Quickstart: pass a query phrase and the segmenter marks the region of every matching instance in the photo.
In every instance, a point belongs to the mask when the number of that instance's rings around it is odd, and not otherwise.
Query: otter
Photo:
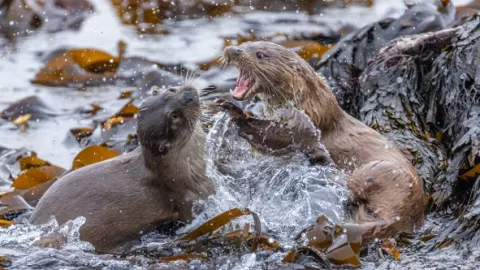
[[[280,45],[270,42],[258,41],[225,48],[223,57],[226,64],[234,64],[240,71],[236,87],[232,92],[232,97],[237,100],[246,100],[258,96],[265,104],[264,115],[270,120],[261,120],[263,125],[257,125],[256,120],[242,116],[241,109],[229,102],[222,100],[218,102],[220,107],[228,111],[239,128],[240,134],[257,147],[271,149],[277,146],[284,148],[286,144],[296,140],[305,141],[311,132],[304,133],[300,132],[289,137],[287,141],[279,142],[283,137],[268,137],[291,132],[291,122],[295,122],[295,111],[303,111],[313,122],[316,128],[321,131],[321,141],[338,167],[350,173],[347,183],[350,192],[347,207],[354,222],[360,224],[363,241],[366,243],[376,238],[392,237],[402,232],[410,233],[422,226],[424,217],[423,185],[411,163],[396,146],[379,133],[343,111],[322,76],[318,73],[296,53]],[[278,123],[288,123],[283,126]],[[268,126],[265,121],[271,122]],[[312,141],[307,139],[306,144]]]
[[[206,175],[206,166],[204,158],[205,135],[201,127],[199,119],[201,115],[199,96],[195,88],[187,85],[160,90],[143,102],[139,109],[137,120],[137,134],[140,146],[128,153],[105,161],[80,168],[58,179],[45,193],[34,210],[29,222],[35,224],[46,223],[53,215],[60,224],[81,216],[85,217],[85,223],[80,229],[80,239],[92,243],[98,252],[120,252],[144,234],[170,221],[189,222],[192,218],[192,207],[196,201],[205,199],[216,192],[214,184]]]

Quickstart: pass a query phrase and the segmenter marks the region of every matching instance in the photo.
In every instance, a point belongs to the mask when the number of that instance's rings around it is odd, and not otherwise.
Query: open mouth
[[[237,84],[235,88],[232,93],[232,97],[237,100],[243,100],[247,94],[254,84],[255,82],[254,77],[248,72],[244,70],[241,70],[240,74],[237,80]]]

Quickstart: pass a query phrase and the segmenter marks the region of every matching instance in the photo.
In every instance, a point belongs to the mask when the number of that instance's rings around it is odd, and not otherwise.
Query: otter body
[[[215,193],[214,183],[206,177],[204,155],[204,134],[198,122],[200,115],[200,107],[197,91],[192,87],[184,86],[170,89],[149,98],[142,105],[138,116],[137,131],[140,146],[131,152],[105,161],[81,168],[66,175],[54,183],[43,196],[36,207],[30,220],[34,224],[46,223],[53,215],[60,224],[81,216],[86,217],[86,222],[80,229],[80,238],[93,244],[97,251],[107,252],[118,251],[124,244],[136,239],[158,226],[170,221],[180,221],[187,222],[191,220],[193,203]]]
[[[423,224],[424,212],[423,186],[413,166],[401,152],[381,134],[349,115],[340,108],[335,97],[319,74],[294,52],[274,43],[264,42],[249,42],[237,47],[225,48],[224,59],[240,69],[240,75],[235,89],[231,95],[238,100],[248,99],[258,95],[265,101],[267,117],[275,120],[269,127],[267,133],[264,128],[255,126],[254,120],[246,119],[237,122],[244,137],[251,141],[257,138],[252,134],[262,134],[262,142],[251,142],[257,147],[270,139],[266,135],[285,133],[285,128],[277,123],[290,123],[293,118],[284,113],[278,115],[277,111],[296,109],[304,111],[321,132],[321,141],[337,165],[350,172],[348,187],[350,191],[349,206],[354,221],[361,224],[364,241],[367,242],[375,238],[390,237],[402,232],[411,232]],[[308,145],[315,143],[310,137],[311,131],[305,130],[296,130],[289,140]],[[233,113],[232,104],[224,102],[221,106]]]

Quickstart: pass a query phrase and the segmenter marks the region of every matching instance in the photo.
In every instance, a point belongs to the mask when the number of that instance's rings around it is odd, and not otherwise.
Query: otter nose
[[[241,48],[234,46],[230,46],[226,48],[225,47],[224,54],[228,60],[233,59],[238,56],[242,53],[244,52]]]
[[[183,93],[183,99],[186,105],[187,104],[193,104],[198,102],[198,94],[196,90],[194,89],[189,89]]]

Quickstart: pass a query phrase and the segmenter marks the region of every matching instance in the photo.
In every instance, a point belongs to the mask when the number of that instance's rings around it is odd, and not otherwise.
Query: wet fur
[[[244,98],[252,98],[256,95],[260,96],[266,104],[266,114],[275,121],[288,122],[290,117],[281,110],[297,109],[304,111],[321,131],[321,140],[338,166],[350,172],[348,187],[350,191],[349,204],[352,219],[362,225],[364,242],[377,238],[394,236],[402,232],[411,232],[423,225],[424,213],[423,185],[412,165],[395,146],[379,133],[346,113],[339,106],[335,97],[321,76],[314,71],[306,62],[295,53],[279,45],[267,42],[248,42],[238,47],[242,52],[237,55],[228,54],[230,47],[225,50],[225,61],[243,69],[249,69],[256,82]],[[255,56],[258,51],[264,53],[268,58],[258,60]]]
[[[216,191],[212,181],[207,178],[205,170],[204,149],[205,135],[197,120],[200,115],[199,104],[186,107],[177,95],[173,94],[166,97],[152,97],[141,106],[137,126],[139,140],[141,146],[129,153],[73,171],[55,182],[48,190],[37,205],[30,220],[34,224],[46,223],[53,215],[60,224],[83,215],[87,220],[80,230],[80,238],[93,244],[97,251],[107,252],[120,251],[122,246],[129,241],[138,239],[143,234],[169,221],[180,221],[187,222],[192,219],[192,205],[196,200],[205,199]],[[176,126],[171,124],[167,115],[176,109],[181,109],[187,121]],[[179,129],[172,131],[171,127]]]

